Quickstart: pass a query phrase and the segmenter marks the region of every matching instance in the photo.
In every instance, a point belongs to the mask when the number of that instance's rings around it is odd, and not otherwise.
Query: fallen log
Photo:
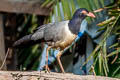
[[[120,79],[107,77],[102,76],[88,75],[75,75],[71,73],[64,73],[66,74],[60,73],[51,72],[49,73],[45,73],[43,70],[42,72],[36,71],[0,71],[0,80],[120,80]]]

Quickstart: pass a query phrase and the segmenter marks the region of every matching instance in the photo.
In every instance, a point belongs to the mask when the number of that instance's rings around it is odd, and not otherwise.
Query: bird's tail
[[[12,46],[14,47],[18,47],[22,45],[22,46],[27,43],[31,42],[31,38],[32,34],[28,34],[30,35],[27,35],[23,37],[15,42],[14,42]]]

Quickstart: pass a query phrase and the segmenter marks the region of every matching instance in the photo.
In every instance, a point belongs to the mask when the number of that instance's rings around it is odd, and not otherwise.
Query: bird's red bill
[[[89,16],[93,18],[97,17],[91,12],[89,12],[88,15]]]

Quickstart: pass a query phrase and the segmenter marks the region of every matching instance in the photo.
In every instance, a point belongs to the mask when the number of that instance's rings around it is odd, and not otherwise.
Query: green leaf
[[[102,72],[102,66],[103,58],[101,54],[102,53],[98,53],[99,61],[99,70],[101,74]]]
[[[108,54],[107,57],[113,56],[114,55],[120,52],[120,48],[118,48],[118,49]]]
[[[112,45],[108,48],[110,48],[117,47],[118,45],[118,43],[116,43]]]
[[[90,55],[84,63],[83,66],[92,58],[93,58],[94,54],[99,50],[100,46],[99,44],[95,49]]]
[[[120,70],[120,66],[118,66],[118,68],[113,72],[112,76],[116,76],[114,75]]]
[[[96,25],[101,26],[105,26],[105,25],[110,23],[111,22],[117,18],[114,17],[112,17]]]
[[[106,55],[107,57],[107,55],[106,42],[104,42],[103,50],[104,56],[103,55],[104,60],[103,64],[104,62],[106,69],[107,72],[109,72],[108,63]]]

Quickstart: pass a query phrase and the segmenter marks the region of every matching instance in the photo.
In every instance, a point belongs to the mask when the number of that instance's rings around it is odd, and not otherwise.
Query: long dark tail
[[[16,47],[23,46],[31,42],[31,38],[32,34],[28,34],[30,35],[27,35],[13,43],[13,47]]]

